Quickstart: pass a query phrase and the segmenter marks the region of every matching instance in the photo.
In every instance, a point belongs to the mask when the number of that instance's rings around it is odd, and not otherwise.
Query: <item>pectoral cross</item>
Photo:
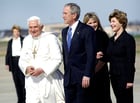
[[[32,52],[34,60],[35,58],[36,53],[37,55],[36,47],[35,45],[33,52]]]

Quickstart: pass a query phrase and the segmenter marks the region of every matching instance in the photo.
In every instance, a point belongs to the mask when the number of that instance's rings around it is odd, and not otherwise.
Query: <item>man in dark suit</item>
[[[20,27],[16,25],[15,24],[12,28],[13,38],[8,41],[8,43],[6,55],[5,61],[6,69],[9,69],[10,72],[12,72],[12,74],[16,90],[18,101],[17,103],[25,103],[25,86],[24,88],[25,83],[25,79],[24,75],[21,71],[18,65],[19,57],[20,57],[20,53],[22,45],[23,39],[25,39],[21,36],[20,35]]]
[[[69,3],[65,5],[63,11],[63,18],[65,23],[69,25],[69,26],[63,29],[62,32],[62,46],[63,50],[64,68],[64,87],[66,103],[90,103],[92,102],[94,98],[92,98],[93,94],[93,85],[92,80],[94,72],[95,63],[96,55],[95,38],[95,34],[94,29],[87,25],[82,23],[78,20],[80,15],[80,8],[77,4],[73,3]],[[69,36],[68,38],[69,32],[70,29],[71,31],[71,38],[70,43],[68,42]]]

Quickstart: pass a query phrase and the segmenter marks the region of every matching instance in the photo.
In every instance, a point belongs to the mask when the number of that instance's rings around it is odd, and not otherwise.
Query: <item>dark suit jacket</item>
[[[74,33],[71,43],[70,51],[68,53],[67,40],[67,35],[68,27],[64,28],[62,31],[62,46],[63,50],[64,68],[65,72],[64,73],[64,86],[67,86],[71,84],[80,83],[81,86],[82,78],[83,76],[87,76],[91,78],[92,78],[94,71],[96,55],[95,38],[95,34],[94,29],[89,26],[86,25],[80,22],[79,23]]]
[[[8,42],[7,50],[5,60],[5,65],[9,65],[9,71],[12,71],[12,43],[13,39],[10,39]],[[21,48],[22,46],[24,37],[20,36],[21,44]]]
[[[132,83],[134,79],[135,66],[133,65],[135,64],[136,46],[134,38],[125,31],[123,31],[123,32],[120,36],[115,42],[114,39],[114,35],[111,39],[110,37],[109,45],[107,50],[107,54],[109,59],[110,65],[110,72],[112,76],[117,76],[121,77],[121,79],[123,83],[123,84],[125,87],[127,82],[131,82]]]
[[[95,72],[97,72],[101,70],[103,72],[104,71],[105,73],[105,70],[108,74],[108,72],[107,68],[108,69],[107,67],[106,52],[109,40],[109,38],[107,34],[105,34],[107,33],[98,29],[94,32],[96,33],[96,38],[97,52],[102,51],[103,53],[103,57],[99,59],[97,59],[97,63],[96,67]],[[103,75],[101,73],[101,79]],[[100,80],[99,82],[101,82]]]

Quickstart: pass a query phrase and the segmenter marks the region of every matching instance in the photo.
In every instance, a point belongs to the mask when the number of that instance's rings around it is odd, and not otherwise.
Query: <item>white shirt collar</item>
[[[71,26],[70,26],[72,29],[72,35],[73,35],[77,26],[79,22],[79,20],[78,20]]]

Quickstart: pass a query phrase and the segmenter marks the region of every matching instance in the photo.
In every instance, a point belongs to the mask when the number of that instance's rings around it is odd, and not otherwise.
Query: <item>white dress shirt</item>
[[[21,52],[21,44],[20,37],[16,38],[18,39],[13,38],[12,45],[12,56],[20,56]]]

